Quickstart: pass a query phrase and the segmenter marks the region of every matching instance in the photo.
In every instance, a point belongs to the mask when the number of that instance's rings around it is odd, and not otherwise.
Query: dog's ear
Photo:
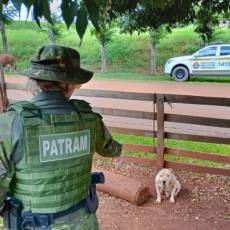
[[[174,173],[172,169],[170,168],[169,167],[170,172],[174,175]]]

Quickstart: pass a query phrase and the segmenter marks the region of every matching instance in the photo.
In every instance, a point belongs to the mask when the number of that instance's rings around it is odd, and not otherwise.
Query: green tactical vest
[[[12,196],[23,202],[23,209],[26,211],[30,210],[34,213],[55,213],[67,209],[76,204],[88,195],[88,190],[91,179],[92,156],[95,150],[96,126],[95,120],[96,116],[92,111],[91,107],[85,101],[72,101],[80,112],[57,115],[55,114],[48,114],[40,112],[36,106],[29,102],[22,102],[11,105],[10,110],[14,110],[20,114],[23,123],[24,143],[24,154],[22,159],[15,165],[15,175],[10,189]]]

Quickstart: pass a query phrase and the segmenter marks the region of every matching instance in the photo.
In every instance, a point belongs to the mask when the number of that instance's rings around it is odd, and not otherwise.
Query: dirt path
[[[202,175],[181,171],[177,171],[176,174],[182,186],[182,189],[177,198],[175,204],[170,204],[168,200],[164,200],[160,206],[155,203],[156,196],[154,184],[153,182],[155,177],[155,169],[141,166],[137,166],[127,164],[117,168],[110,164],[99,162],[96,167],[99,168],[113,171],[136,179],[149,186],[152,194],[148,202],[141,206],[135,206],[127,202],[108,195],[103,193],[99,193],[100,199],[100,204],[98,212],[99,222],[102,230],[229,230],[230,222],[230,178],[210,175]]]
[[[185,82],[187,83],[179,82],[149,82],[131,81],[109,80],[110,81],[102,80],[92,80],[81,88],[92,89],[111,90],[118,91],[135,92],[158,93],[164,93],[175,94],[188,95],[205,96],[222,97],[226,97],[230,98],[230,84],[222,83],[199,83]],[[27,78],[19,75],[14,76],[6,76],[6,81],[8,82],[22,84],[26,82]]]

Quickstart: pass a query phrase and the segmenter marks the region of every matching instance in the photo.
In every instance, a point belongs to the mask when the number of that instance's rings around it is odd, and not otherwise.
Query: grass
[[[154,82],[176,82],[170,77],[172,76],[160,75],[153,76],[151,75],[146,75],[141,73],[137,73],[125,72],[127,73],[122,72],[116,73],[118,72],[109,72],[107,73],[96,73],[94,77],[95,80],[122,80],[135,81]],[[230,83],[230,78],[228,77],[191,77],[189,81],[185,82],[185,83],[189,84],[190,82],[195,83]]]
[[[95,78],[93,79],[100,80],[123,80],[140,81],[150,82],[155,81],[172,81],[171,77],[169,76],[163,76],[159,75],[155,76],[147,75],[139,73],[131,73],[129,72],[125,73],[121,73],[111,72],[109,73],[96,73]]]
[[[230,156],[230,145],[218,144],[214,144],[198,142],[187,141],[173,140],[167,139],[169,140],[165,140],[165,147],[171,148],[175,148],[184,150],[214,154],[226,156]],[[122,143],[136,144],[156,146],[156,140],[150,137],[145,137],[139,136],[129,135],[114,133],[113,136],[116,140]],[[166,160],[170,160],[182,162],[195,164],[198,165],[204,165],[214,167],[223,167],[230,168],[230,164],[224,164],[211,161],[195,159],[186,157],[182,157],[172,156],[166,155],[165,158]],[[156,157],[156,153],[152,154],[140,152],[137,152],[125,151],[125,155],[139,157],[145,157],[154,159]]]
[[[150,53],[149,40],[149,33],[141,33],[139,36],[136,32],[132,35],[126,34],[120,34],[118,30],[114,33],[111,42],[107,44],[108,69],[113,73],[140,73],[141,76],[135,77],[137,80],[141,79],[143,75],[146,75],[146,80],[149,81],[149,57]],[[18,70],[26,68],[29,64],[29,60],[35,53],[38,48],[49,43],[45,25],[42,23],[42,30],[34,22],[14,22],[6,27],[9,45],[9,51],[17,57],[17,64]],[[159,74],[163,74],[163,66],[166,60],[172,57],[192,54],[201,47],[202,41],[194,31],[194,27],[191,26],[187,27],[173,29],[171,33],[162,38],[157,46],[157,70]],[[96,72],[100,72],[100,59],[99,44],[95,36],[92,36],[90,32],[90,28],[87,30],[81,46],[79,47],[80,41],[73,25],[68,31],[64,25],[60,25],[61,31],[61,35],[57,40],[58,44],[72,47],[78,50],[81,55],[81,63],[84,68],[90,69]],[[230,29],[220,29],[216,31],[215,40],[222,40],[223,42],[230,43]],[[122,75],[127,79],[127,77],[122,74],[113,75],[120,79]],[[111,74],[103,76],[111,78]],[[159,79],[154,77],[154,80]],[[159,78],[161,81],[163,78]]]

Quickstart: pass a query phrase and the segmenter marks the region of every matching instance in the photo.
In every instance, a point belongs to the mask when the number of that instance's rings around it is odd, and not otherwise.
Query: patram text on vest
[[[42,162],[46,162],[59,160],[71,158],[81,156],[86,154],[90,154],[90,130],[84,130],[82,131],[77,131],[77,132],[52,134],[44,135],[40,135],[39,138],[39,143],[40,161]]]
[[[88,139],[87,135],[85,135],[83,136],[75,137],[74,139],[72,138],[62,138],[50,140],[43,140],[43,156],[45,157],[48,155],[52,156],[55,155],[70,154],[87,150],[88,146]]]

